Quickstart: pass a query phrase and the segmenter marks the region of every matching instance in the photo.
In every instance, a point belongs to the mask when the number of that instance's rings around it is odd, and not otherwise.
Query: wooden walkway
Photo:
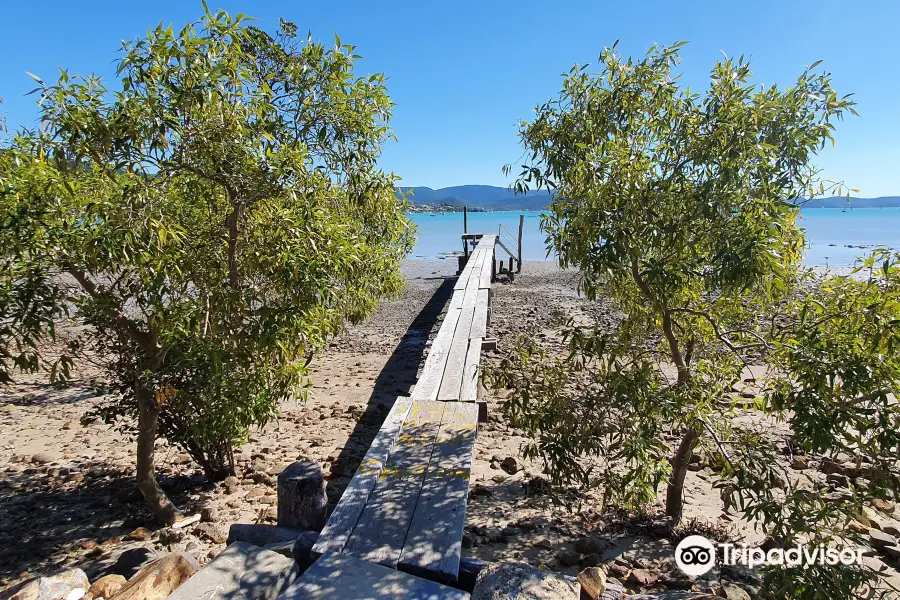
[[[496,235],[482,235],[457,281],[445,317],[424,364],[424,368],[411,396],[398,398],[314,546],[313,553],[321,558],[281,596],[286,600],[305,598],[468,598],[468,594],[433,582],[455,583],[458,577],[470,473],[479,413],[477,392],[480,355],[489,318],[490,288],[494,267]],[[360,596],[348,591],[357,588],[365,590]]]

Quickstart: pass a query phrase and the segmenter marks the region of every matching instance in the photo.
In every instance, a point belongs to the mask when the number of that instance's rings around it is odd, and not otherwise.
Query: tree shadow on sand
[[[28,468],[17,474],[5,474],[0,481],[0,579],[12,579],[26,571],[32,573],[45,572],[69,566],[82,566],[96,561],[111,552],[122,550],[121,539],[139,526],[152,530],[160,527],[145,506],[131,470],[112,468],[96,462],[72,467],[49,465]],[[191,500],[190,493],[211,487],[204,477],[178,475],[160,476],[160,483],[172,500],[188,514],[196,510],[203,500]]]
[[[363,412],[343,449],[332,465],[327,491],[330,511],[336,505],[379,430],[395,399],[399,396],[409,396],[421,363],[426,353],[426,345],[430,335],[438,322],[453,292],[456,277],[447,277],[414,319],[375,380],[374,387]]]

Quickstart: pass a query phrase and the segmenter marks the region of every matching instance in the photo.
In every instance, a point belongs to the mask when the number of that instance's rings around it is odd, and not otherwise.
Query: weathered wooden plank
[[[460,310],[454,309],[448,311],[435,338],[432,343],[423,368],[422,373],[410,396],[415,400],[433,400],[437,398],[448,356],[460,317]]]
[[[275,600],[278,595],[285,590],[296,577],[298,572],[297,566],[292,559],[275,552],[257,547],[245,542],[237,542],[229,546],[170,595],[165,600],[195,600],[201,598],[205,600]],[[153,594],[157,599],[161,596]],[[54,595],[57,599],[63,597]],[[132,593],[127,596],[135,597]]]
[[[463,300],[461,307],[463,309],[469,308],[474,309],[477,302],[479,287],[479,277],[472,277],[470,280],[468,285],[464,291]]]
[[[413,403],[411,399],[398,397],[357,470],[311,550],[315,556],[326,552],[341,552],[358,521],[376,484],[410,410]]]
[[[478,384],[478,374],[482,342],[482,338],[470,338],[465,361],[461,386],[459,400],[463,402],[473,402],[477,401]]]
[[[485,289],[490,288],[493,272],[494,257],[492,249],[490,254],[482,265],[479,278],[479,287]]]
[[[484,248],[487,247],[492,247],[496,243],[497,235],[495,234],[484,234],[478,241],[478,247]]]
[[[465,303],[460,311],[459,322],[457,326],[447,358],[437,396],[437,400],[448,401],[454,401],[459,399],[460,392],[463,379],[463,372],[469,344],[469,333],[471,329],[474,312],[474,307],[466,308]]]
[[[465,289],[459,290],[454,292],[448,305],[448,313],[452,310],[457,310],[461,308],[463,299],[465,294]]]
[[[472,459],[479,408],[473,403],[453,403],[448,406],[432,453],[431,459],[398,565],[401,570],[447,582],[457,581]]]
[[[421,488],[445,408],[454,406],[448,403],[428,401],[414,401],[394,448],[384,468],[364,510],[344,549],[344,553],[393,568],[396,567]]]
[[[473,319],[472,327],[470,331],[470,340],[478,337],[482,338],[486,336],[486,330],[488,318],[488,300],[489,294],[488,289],[478,289],[475,307],[475,311]]]
[[[467,266],[472,265],[472,272],[477,272],[477,269],[484,257],[487,252],[486,248],[476,248],[473,252],[470,257],[469,263],[467,263]]]
[[[484,259],[487,250],[483,249],[477,249],[471,254],[467,263],[454,286],[454,289],[464,289],[469,279],[474,273],[479,273],[476,269],[480,268],[481,263]]]
[[[276,600],[320,600],[324,599],[359,600],[391,600],[400,599],[435,600],[467,600],[471,597],[468,593],[431,581],[357,559],[351,556],[328,553],[320,558],[292,585]]]

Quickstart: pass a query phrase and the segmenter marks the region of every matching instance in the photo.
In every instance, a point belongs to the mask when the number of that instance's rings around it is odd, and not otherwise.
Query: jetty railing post
[[[467,207],[465,206],[463,207],[464,223],[464,234],[468,233],[467,232]]]
[[[518,248],[517,267],[516,272],[521,272],[522,264],[522,239],[523,235],[524,215],[520,215],[519,223],[518,236]]]

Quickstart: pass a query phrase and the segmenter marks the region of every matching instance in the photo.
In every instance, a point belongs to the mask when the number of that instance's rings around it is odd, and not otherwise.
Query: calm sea
[[[869,249],[857,247],[881,245],[900,249],[900,208],[865,209],[850,210],[811,208],[802,210],[802,225],[807,231],[808,250],[805,264],[812,266],[844,266],[853,264],[857,257],[867,253]],[[462,249],[460,236],[463,231],[463,213],[410,213],[411,218],[419,227],[417,244],[410,258],[429,259],[444,257],[453,251]],[[496,233],[502,223],[515,237],[517,233],[520,213],[525,215],[523,233],[523,257],[525,261],[548,260],[544,234],[539,229],[541,212],[491,212],[489,213],[468,213],[468,232]]]

